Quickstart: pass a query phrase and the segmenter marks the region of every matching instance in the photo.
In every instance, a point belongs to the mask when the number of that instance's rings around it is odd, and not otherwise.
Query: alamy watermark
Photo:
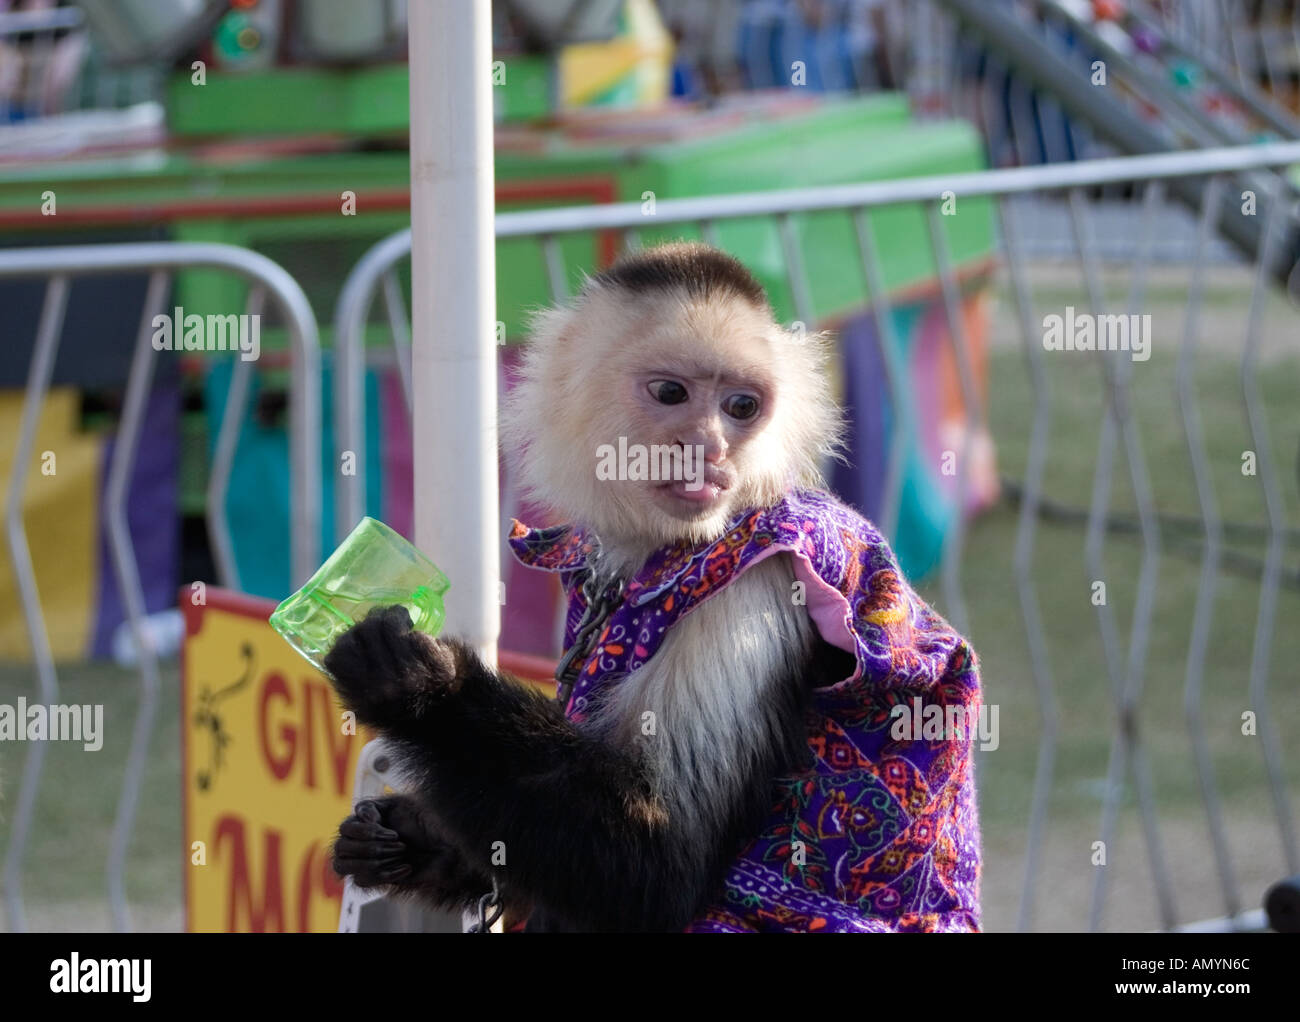
[[[982,751],[994,751],[1000,746],[999,729],[999,708],[997,704],[981,704],[978,710],[960,705],[923,704],[921,696],[915,696],[907,703],[899,703],[892,707],[890,715],[894,718],[890,733],[892,739],[900,741],[953,741],[978,740]]]
[[[0,704],[0,741],[81,741],[85,751],[98,751],[102,746],[103,704],[57,704],[49,706],[37,703],[29,706],[25,697],[19,697],[16,705]]]
[[[151,959],[108,959],[82,958],[78,952],[72,952],[68,958],[57,958],[50,963],[50,990],[55,993],[117,993],[130,994],[134,1003],[148,1002],[151,997]]]
[[[617,444],[601,444],[596,451],[596,475],[598,480],[607,481],[614,480],[684,482],[686,491],[699,491],[704,485],[704,445],[629,444],[626,437],[619,437]]]
[[[153,332],[151,343],[155,351],[199,352],[238,351],[243,361],[256,361],[260,355],[260,314],[200,315],[196,313],[185,314],[182,306],[177,306],[171,315],[161,314],[154,316],[152,322]]]
[[[1049,351],[1130,351],[1134,362],[1147,361],[1151,353],[1151,314],[1097,315],[1076,312],[1073,306],[1066,306],[1065,315],[1049,314],[1043,318],[1043,347]]]

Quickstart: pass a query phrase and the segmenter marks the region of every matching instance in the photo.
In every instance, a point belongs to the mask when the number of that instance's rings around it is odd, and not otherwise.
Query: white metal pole
[[[411,0],[408,6],[410,90],[414,504],[416,544],[450,577],[445,633],[470,641],[494,662],[499,625],[499,540],[495,310],[493,122],[490,0]]]

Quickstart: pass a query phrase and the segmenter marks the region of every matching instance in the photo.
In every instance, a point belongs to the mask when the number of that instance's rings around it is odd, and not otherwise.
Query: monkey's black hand
[[[418,718],[440,698],[454,692],[458,685],[457,659],[452,647],[413,630],[408,612],[402,606],[374,607],[366,618],[341,635],[323,663],[344,705],[355,712],[361,723],[380,729],[391,723]]]
[[[490,879],[472,866],[449,841],[434,814],[416,798],[405,793],[360,801],[351,816],[341,823],[333,851],[333,869],[341,876],[351,876],[357,885],[364,888],[387,886],[420,894],[441,907],[459,907],[471,902],[492,888]]]

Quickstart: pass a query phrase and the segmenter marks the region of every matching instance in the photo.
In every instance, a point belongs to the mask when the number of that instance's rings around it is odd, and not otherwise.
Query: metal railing
[[[885,383],[901,419],[893,435],[880,525],[894,539],[901,497],[901,441],[910,428],[890,292],[886,288],[871,215],[907,203],[922,206],[965,410],[967,441],[981,421],[961,307],[961,286],[948,249],[939,206],[943,193],[995,200],[1004,258],[1033,388],[1033,418],[1013,566],[1042,723],[1020,908],[1021,928],[1031,923],[1059,735],[1056,692],[1033,573],[1052,407],[1012,198],[1064,190],[1074,232],[1074,247],[1094,310],[1106,307],[1095,244],[1082,217],[1083,189],[1114,182],[1145,183],[1138,253],[1150,251],[1154,210],[1164,201],[1165,182],[1201,180],[1197,247],[1177,374],[1183,421],[1205,540],[1184,685],[1185,709],[1226,915],[1207,924],[1229,929],[1259,924],[1258,913],[1242,912],[1201,712],[1203,668],[1226,528],[1215,503],[1192,377],[1196,365],[1207,241],[1226,214],[1230,175],[1300,162],[1300,142],[1275,145],[920,178],[860,185],[659,202],[652,216],[638,203],[502,214],[497,219],[498,238],[536,238],[553,299],[566,299],[568,273],[558,238],[598,230],[619,230],[629,246],[639,244],[639,230],[681,224],[716,242],[720,222],[763,217],[775,221],[795,312],[806,324],[815,321],[795,223],[803,213],[840,211],[854,228],[865,301],[883,340]],[[143,597],[126,521],[125,499],[153,366],[148,325],[166,293],[170,270],[216,266],[251,280],[248,310],[257,313],[268,293],[288,323],[294,367],[291,406],[294,582],[307,578],[319,558],[319,356],[314,321],[302,291],[281,268],[254,253],[219,245],[151,244],[0,251],[0,279],[48,277],[6,508],[6,530],[43,701],[56,702],[58,689],[22,519],[22,494],[40,410],[49,386],[72,277],[95,273],[151,272],[129,379],[119,441],[105,496],[112,562],[141,655],[141,697],[107,865],[114,925],[129,925],[122,877],[159,690],[156,659],[141,631]],[[1085,538],[1085,565],[1095,579],[1103,556],[1111,505],[1110,472],[1118,445],[1126,455],[1143,549],[1131,642],[1122,649],[1112,610],[1097,608],[1115,718],[1101,828],[1104,841],[1114,836],[1123,776],[1133,773],[1163,927],[1179,928],[1138,721],[1162,539],[1124,363],[1102,359],[1106,404]],[[1261,305],[1268,286],[1286,275],[1293,211],[1270,191],[1260,197],[1261,233],[1241,367],[1242,394],[1267,514],[1267,540],[1249,674],[1250,703],[1257,708],[1265,769],[1289,873],[1300,872],[1281,751],[1269,709],[1269,662],[1288,529],[1258,385]],[[383,240],[359,262],[342,289],[336,315],[336,443],[357,455],[357,474],[337,476],[340,533],[361,517],[364,480],[363,333],[369,307],[381,287],[409,406],[409,327],[395,265],[409,253],[408,232]],[[237,361],[217,441],[207,507],[213,547],[223,583],[238,584],[223,506],[251,370]],[[23,860],[43,770],[44,742],[27,753],[2,878],[9,927],[23,928]],[[942,555],[942,598],[945,612],[965,631],[968,617],[961,573],[965,528],[959,515]],[[1100,927],[1107,874],[1096,871],[1089,925]],[[1135,261],[1129,307],[1142,303],[1145,261]],[[964,506],[969,450],[958,460],[957,507]]]
[[[40,699],[47,707],[58,701],[58,683],[23,520],[23,496],[39,419],[51,380],[73,277],[149,272],[148,283],[128,378],[116,448],[107,482],[104,512],[113,567],[140,660],[140,700],[106,865],[112,921],[118,931],[130,928],[124,873],[158,702],[159,674],[157,657],[144,627],[145,599],[127,520],[127,495],[154,371],[153,319],[162,312],[174,271],[201,268],[225,270],[244,278],[251,285],[246,312],[258,315],[268,295],[288,326],[291,359],[290,414],[291,567],[295,586],[311,575],[320,560],[320,359],[317,327],[307,299],[296,281],[279,265],[253,251],[221,244],[147,243],[0,250],[0,280],[48,277],[22,409],[21,423],[5,507],[5,534],[35,665]],[[224,500],[247,393],[251,362],[238,358],[221,425],[208,496],[208,525],[223,584],[237,584]],[[7,924],[12,931],[26,928],[22,889],[25,853],[37,802],[47,742],[32,742],[21,777],[2,877]]]
[[[1300,162],[1300,143],[1292,142],[774,192],[659,201],[650,216],[636,203],[498,214],[497,239],[535,237],[554,301],[567,299],[567,271],[556,238],[580,232],[619,230],[628,246],[639,244],[638,229],[683,225],[712,241],[720,222],[746,217],[776,220],[796,315],[808,325],[814,320],[792,217],[811,212],[841,211],[855,229],[863,290],[878,332],[891,404],[900,414],[892,434],[879,526],[893,541],[900,507],[902,440],[917,424],[909,421],[890,294],[885,290],[871,213],[910,203],[923,207],[965,413],[964,447],[958,458],[956,507],[965,507],[970,441],[983,421],[960,304],[961,288],[948,251],[940,207],[942,194],[994,200],[1001,247],[1033,388],[1032,427],[1017,528],[1013,568],[1042,723],[1018,920],[1021,929],[1031,926],[1058,741],[1056,692],[1034,580],[1036,530],[1045,502],[1043,491],[1051,402],[1044,369],[1042,328],[1035,320],[1012,198],[1064,191],[1072,229],[1073,246],[1094,315],[1106,311],[1097,250],[1086,221],[1084,190],[1118,182],[1139,185],[1144,193],[1128,309],[1141,307],[1155,214],[1172,188],[1193,192],[1200,215],[1178,379],[1185,433],[1206,541],[1202,557],[1202,582],[1190,635],[1184,693],[1197,777],[1211,832],[1226,914],[1211,924],[1223,928],[1259,927],[1263,913],[1243,911],[1226,849],[1221,808],[1201,718],[1202,655],[1206,649],[1223,526],[1208,479],[1207,454],[1191,381],[1196,359],[1208,240],[1241,210],[1226,184],[1245,173],[1261,188],[1252,295],[1240,370],[1243,400],[1267,511],[1267,544],[1249,675],[1250,702],[1260,711],[1260,734],[1269,788],[1289,873],[1300,872],[1300,863],[1278,736],[1268,715],[1268,668],[1284,546],[1285,518],[1258,385],[1261,308],[1268,287],[1286,278],[1295,260],[1295,218],[1283,180],[1270,170]],[[1110,480],[1117,447],[1123,445],[1143,549],[1129,646],[1122,649],[1114,613],[1106,604],[1096,608],[1114,714],[1100,836],[1107,844],[1114,838],[1123,778],[1133,773],[1162,928],[1179,927],[1138,720],[1162,538],[1124,362],[1101,358],[1106,399],[1085,538],[1085,565],[1091,579],[1099,578],[1112,501]],[[335,316],[336,373],[335,438],[339,449],[355,452],[357,472],[339,479],[337,530],[342,535],[364,514],[364,331],[370,306],[382,286],[409,411],[409,331],[395,265],[410,253],[410,232],[400,232],[379,243],[358,262],[342,290]],[[966,529],[960,513],[943,548],[941,581],[944,612],[962,632],[969,623],[960,569]],[[1108,874],[1096,869],[1088,925],[1100,928]],[[1238,229],[1232,238],[1240,248],[1250,239]],[[513,511],[508,489],[502,510]]]

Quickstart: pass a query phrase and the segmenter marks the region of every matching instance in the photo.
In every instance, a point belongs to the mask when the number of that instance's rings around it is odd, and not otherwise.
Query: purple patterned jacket
[[[969,644],[910,588],[883,536],[866,520],[825,492],[799,491],[769,508],[740,513],[722,538],[706,546],[672,545],[657,552],[629,584],[574,686],[566,715],[580,720],[593,694],[606,684],[616,684],[653,656],[671,625],[768,555],[788,551],[806,596],[806,607],[824,641],[856,655],[856,671],[840,682],[814,690],[806,722],[814,766],[776,781],[777,801],[755,840],[735,859],[712,903],[687,928],[694,932],[815,931],[834,932],[979,930],[980,843],[974,782],[973,727],[957,726],[942,737],[901,715],[937,704],[945,721],[975,721],[981,702],[978,661]],[[592,541],[570,525],[532,531],[515,521],[510,543],[524,564],[559,572],[569,599],[565,646],[569,647],[585,605],[579,582]]]

